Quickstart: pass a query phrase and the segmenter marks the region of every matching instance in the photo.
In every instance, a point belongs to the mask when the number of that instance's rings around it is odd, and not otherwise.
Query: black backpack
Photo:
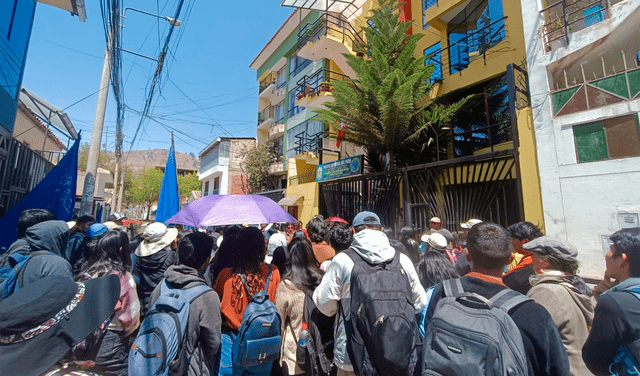
[[[337,369],[333,361],[334,343],[334,331],[335,315],[331,316],[327,316],[320,312],[313,301],[313,289],[310,289],[305,293],[303,322],[308,324],[308,329],[309,335],[305,345],[305,355],[297,357],[298,366],[305,371],[307,375],[318,376],[335,376],[337,373]]]
[[[360,376],[404,376],[413,375],[418,360],[418,331],[413,297],[408,275],[402,267],[398,251],[390,261],[374,264],[370,264],[352,248],[345,252],[354,262],[350,283],[350,315],[345,324],[347,335],[347,349],[356,374]]]

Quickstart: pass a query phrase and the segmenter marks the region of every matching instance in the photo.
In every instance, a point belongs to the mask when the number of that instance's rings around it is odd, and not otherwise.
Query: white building
[[[245,194],[243,190],[245,179],[242,174],[241,166],[244,160],[246,153],[256,145],[256,138],[238,138],[218,137],[199,153],[199,157],[201,161],[198,173],[198,177],[202,184],[202,195],[206,196],[210,194]]]
[[[528,67],[546,233],[566,238],[579,249],[580,272],[584,277],[601,278],[605,269],[604,256],[608,249],[608,236],[623,227],[639,227],[640,199],[640,132],[638,114],[640,110],[640,85],[639,50],[640,0],[521,0]]]

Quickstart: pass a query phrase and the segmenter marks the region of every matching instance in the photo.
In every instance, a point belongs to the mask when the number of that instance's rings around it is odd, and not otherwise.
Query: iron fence
[[[545,20],[542,29],[543,38],[546,52],[549,52],[554,49],[566,46],[568,42],[568,37],[569,33],[575,32],[598,23],[608,17],[608,4],[607,0],[583,0],[569,1],[561,0],[543,8],[540,12]]]
[[[349,78],[345,74],[329,70],[323,67],[309,76],[305,75],[297,82],[295,93],[298,99],[308,95],[318,95],[323,92],[329,92],[334,91],[332,87],[328,85],[331,81],[338,80],[343,81]]]
[[[318,40],[323,36],[330,32],[342,36],[342,43],[348,41],[353,44],[358,43],[364,43],[364,40],[348,21],[340,17],[326,13],[312,23],[305,24],[298,32],[298,48],[301,48],[309,42],[314,42]]]

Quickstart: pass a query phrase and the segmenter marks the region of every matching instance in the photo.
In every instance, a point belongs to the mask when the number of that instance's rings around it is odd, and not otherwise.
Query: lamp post
[[[83,192],[79,214],[82,215],[90,215],[92,211],[94,194],[100,149],[106,108],[108,96],[109,82],[111,74],[112,48],[113,31],[122,28],[118,24],[118,29],[111,27],[108,32],[107,39],[107,46],[105,52],[102,74],[100,84],[96,110],[89,149]],[[181,21],[173,18],[154,14],[146,11],[129,7],[124,8],[122,18],[126,18],[126,11],[129,10],[153,16],[166,21],[172,26],[177,27],[181,26]],[[119,157],[116,155],[116,169],[114,179],[114,194],[117,190],[119,163]],[[154,60],[157,60],[128,50],[120,49],[123,51]],[[119,133],[116,137],[120,137]]]

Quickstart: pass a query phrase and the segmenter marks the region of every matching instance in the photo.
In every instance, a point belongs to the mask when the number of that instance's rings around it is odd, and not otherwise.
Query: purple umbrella
[[[187,225],[196,227],[201,226],[229,225],[234,224],[254,224],[280,222],[297,222],[297,220],[287,212],[273,200],[267,197],[258,195],[217,195],[213,194],[199,199],[193,202],[172,217],[167,220],[166,223]]]

